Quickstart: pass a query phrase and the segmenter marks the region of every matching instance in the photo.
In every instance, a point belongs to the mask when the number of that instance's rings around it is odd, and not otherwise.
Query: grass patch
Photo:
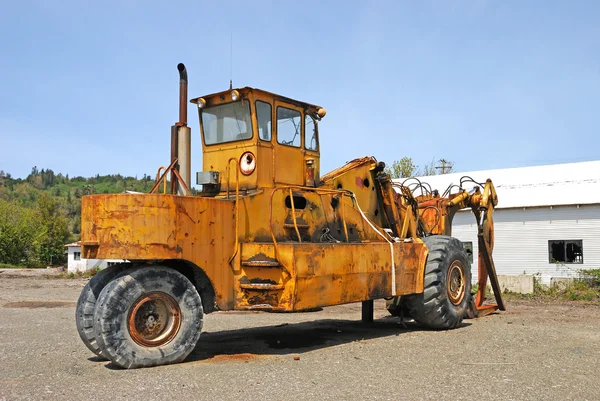
[[[74,272],[76,273],[70,272],[72,273],[65,272],[58,275],[57,274],[57,278],[65,279],[86,278],[90,278],[96,275],[101,269],[97,268],[95,268],[84,272]]]
[[[27,266],[20,265],[16,265],[5,263],[0,263],[0,268],[13,269],[45,269],[46,267],[47,266],[39,265],[25,265]]]
[[[7,269],[16,269],[23,268],[23,266],[11,265],[13,264],[0,263],[0,268]]]
[[[534,292],[531,294],[522,294],[505,291],[502,295],[508,299],[516,299],[535,300],[548,302],[559,301],[578,301],[583,303],[600,305],[600,287],[598,281],[594,279],[586,278],[575,279],[569,284],[562,286],[555,285],[551,286],[547,286],[542,284],[536,276],[534,286]]]

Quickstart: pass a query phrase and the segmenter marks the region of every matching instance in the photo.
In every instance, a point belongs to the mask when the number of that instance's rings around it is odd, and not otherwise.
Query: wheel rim
[[[145,294],[136,301],[131,309],[128,320],[129,332],[132,338],[137,344],[147,347],[157,347],[168,343],[176,336],[179,330],[181,322],[181,311],[176,301],[170,295],[160,292]]]
[[[459,305],[462,301],[464,297],[466,288],[464,270],[461,262],[455,260],[451,265],[448,271],[447,282],[447,288],[448,296],[451,302],[455,305]]]

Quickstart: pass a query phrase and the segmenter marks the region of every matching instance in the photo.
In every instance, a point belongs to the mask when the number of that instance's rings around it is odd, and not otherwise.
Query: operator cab
[[[287,98],[258,89],[246,87],[222,92],[190,100],[198,107],[203,150],[203,171],[198,173],[196,183],[203,186],[202,194],[208,196],[224,196],[235,190],[237,180],[240,190],[250,193],[260,188],[271,188],[279,184],[315,187],[319,183],[320,158],[319,151],[318,122],[326,113],[322,107]]]

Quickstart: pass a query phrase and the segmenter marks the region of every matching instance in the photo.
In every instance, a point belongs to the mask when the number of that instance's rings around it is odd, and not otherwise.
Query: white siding
[[[421,182],[429,184],[432,189],[437,189],[441,193],[452,184],[460,184],[462,177],[468,176],[479,182],[485,182],[487,178],[491,178],[496,189],[499,201],[497,209],[524,207],[533,207],[584,204],[600,204],[600,161],[585,162],[503,169],[482,171],[464,172],[422,177],[417,177]],[[467,190],[473,189],[474,183],[464,182],[463,188]],[[393,180],[397,183],[402,183],[407,179],[403,178]],[[421,188],[415,188],[415,195],[421,194]],[[454,188],[452,192],[456,192],[458,188]]]
[[[69,273],[84,272],[97,268],[103,269],[107,267],[109,263],[116,263],[123,262],[123,260],[108,260],[90,259],[86,259],[74,260],[74,252],[81,252],[81,246],[68,246],[68,254],[67,269]]]
[[[68,272],[78,272],[78,271],[82,272],[86,271],[86,260],[84,259],[74,260],[74,252],[81,252],[80,246],[68,246],[68,258],[67,262]]]
[[[600,268],[600,205],[582,205],[580,206],[561,206],[519,209],[498,209],[494,212],[495,244],[493,254],[497,275],[541,274],[542,283],[549,284],[551,277],[576,277],[580,269]],[[548,240],[583,240],[583,264],[558,264],[549,262]],[[473,281],[477,280],[477,228],[473,214],[469,211],[460,211],[455,217],[453,223],[453,236],[463,241],[473,241],[474,260],[472,265]]]

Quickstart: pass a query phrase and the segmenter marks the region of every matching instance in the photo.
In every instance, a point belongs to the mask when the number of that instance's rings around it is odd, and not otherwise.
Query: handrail
[[[154,192],[158,187],[167,174],[176,164],[178,160],[176,157],[169,166],[165,170],[160,177],[158,177],[156,182],[150,191],[150,194],[154,193]],[[164,167],[160,166],[162,167],[158,170],[160,173],[160,169]],[[165,182],[165,187],[166,185],[166,180]],[[165,194],[166,192],[166,187],[165,189]],[[158,176],[158,171],[157,173]]]
[[[181,177],[181,176],[175,167],[177,163],[177,159],[173,159],[169,167],[165,168],[164,166],[160,166],[156,175],[156,181],[150,192],[152,195],[160,185],[161,180],[163,183],[163,190],[165,195],[167,192],[167,180],[164,179],[171,170],[177,179],[177,180],[185,192],[186,195],[190,196],[190,190],[185,182]],[[162,176],[159,172],[164,169]]]
[[[161,170],[166,171],[166,167],[162,166],[158,169],[156,177],[156,181],[158,181],[160,176],[161,176]],[[163,194],[166,194],[167,192],[167,181],[165,180],[163,180]]]
[[[278,244],[273,229],[273,217],[272,213],[273,209],[273,195],[279,190],[289,189],[290,192],[294,189],[313,192],[320,194],[328,194],[333,195],[340,194],[355,199],[353,192],[346,190],[338,190],[318,188],[311,187],[297,186],[283,186],[274,188],[271,193],[269,205],[270,206],[269,215],[269,228],[275,250],[275,256],[277,260],[279,254],[278,249]],[[299,238],[300,236],[296,220],[295,219],[295,209],[293,206],[293,196],[291,196],[294,226]],[[346,235],[346,239],[349,243],[347,232],[347,225],[345,219],[345,213],[343,208],[342,210],[342,219]]]
[[[343,225],[346,241],[347,242],[349,242],[349,238],[346,220],[345,219],[345,204],[342,199],[340,202],[341,203],[341,207],[342,213],[341,212]]]
[[[235,247],[233,255],[230,257],[229,261],[230,267],[233,260],[236,256],[238,252],[239,248],[239,170],[240,170],[237,158],[231,157],[227,163],[227,199],[229,199],[229,193],[230,171],[230,164],[232,160],[235,162],[236,170],[236,192],[235,203],[236,207],[235,218]]]
[[[354,193],[348,190],[343,190],[321,189],[312,187],[296,186],[281,186],[273,189],[270,196],[269,224],[269,228],[274,247],[275,255],[275,259],[279,260],[279,253],[278,244],[273,229],[273,218],[272,214],[273,208],[273,197],[276,191],[279,190],[288,189],[291,193],[292,189],[295,189],[314,192],[318,194],[328,194],[332,195],[339,194],[343,196],[347,196],[353,200],[353,204],[356,203],[356,207],[361,217],[374,231],[378,235],[384,239],[390,246],[392,277],[392,281],[391,285],[393,294],[397,293],[396,292],[395,267],[393,241],[395,240],[391,237],[387,239],[386,235],[386,231],[380,232],[367,217],[362,210]],[[346,239],[349,242],[347,231],[347,227],[345,219],[344,205],[342,201],[342,221],[343,221]],[[292,209],[294,216],[294,225],[298,234],[297,224],[295,220],[295,216],[294,209]],[[282,263],[282,268],[289,274],[291,274]],[[291,199],[292,207],[293,205],[293,195]]]
[[[178,159],[176,157],[172,162],[157,179],[157,180],[153,187],[150,191],[150,194],[154,193],[154,192],[159,186],[161,181],[165,182],[164,183],[164,192],[166,195],[166,182],[165,178],[169,171],[172,171],[176,177],[179,183],[182,187],[184,189],[185,195],[190,195],[190,190],[185,182],[180,175],[177,169],[173,167],[177,164]],[[164,167],[162,166],[158,169],[157,176],[161,173],[160,172]]]
[[[290,187],[289,192],[290,202],[292,211],[293,223],[296,232],[298,237],[298,241],[301,243],[302,241],[298,227],[297,222],[295,210],[295,208],[292,190]]]

